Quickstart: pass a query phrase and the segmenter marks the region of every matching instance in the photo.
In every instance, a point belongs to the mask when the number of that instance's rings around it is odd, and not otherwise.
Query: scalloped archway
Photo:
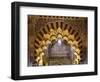
[[[46,26],[41,29],[40,30],[37,34],[35,38],[35,45],[34,43],[35,47],[36,61],[38,64],[39,65],[48,65],[48,61],[47,63],[46,58],[44,61],[45,55],[44,50],[48,48],[46,47],[53,42],[51,41],[55,41],[60,38],[61,39],[65,41],[74,49],[74,53],[75,59],[73,60],[73,64],[79,64],[81,59],[80,54],[82,45],[82,41],[80,36],[79,38],[78,31],[77,33],[73,27],[69,25],[64,23],[65,22],[56,21],[58,22],[51,22],[46,25]]]

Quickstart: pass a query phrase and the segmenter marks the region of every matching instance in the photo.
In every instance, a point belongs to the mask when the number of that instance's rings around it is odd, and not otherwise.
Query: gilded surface
[[[85,17],[74,17],[56,16],[39,16],[29,15],[28,18],[28,66],[35,66],[56,65],[60,65],[77,64],[86,64],[87,62],[87,28],[87,18]]]

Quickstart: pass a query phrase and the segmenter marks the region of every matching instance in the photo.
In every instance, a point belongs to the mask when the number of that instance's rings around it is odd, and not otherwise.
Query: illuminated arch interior
[[[48,61],[46,56],[45,51],[46,50],[48,49],[48,45],[51,45],[53,41],[54,42],[58,41],[60,43],[59,39],[60,40],[61,40],[67,43],[69,44],[67,45],[71,45],[70,46],[74,51],[73,53],[74,57],[72,63],[73,64],[79,64],[81,59],[80,52],[81,54],[82,41],[80,36],[79,38],[78,32],[74,30],[75,29],[71,26],[62,22],[56,21],[58,22],[53,22],[52,24],[52,22],[47,24],[46,26],[41,29],[40,30],[37,34],[35,38],[35,44],[34,42],[35,50],[35,54],[36,58],[35,59],[39,66],[40,65],[48,65]]]

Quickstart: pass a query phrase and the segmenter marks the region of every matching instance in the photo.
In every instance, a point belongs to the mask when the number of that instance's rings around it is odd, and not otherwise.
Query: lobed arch
[[[82,47],[82,42],[81,38],[76,30],[71,26],[70,25],[60,21],[55,21],[57,22],[51,22],[47,23],[44,27],[40,29],[35,38],[35,44],[34,42],[35,49],[36,63],[37,61],[38,65],[48,65],[48,61],[47,63],[46,58],[44,61],[45,55],[44,50],[48,48],[46,47],[53,42],[51,41],[55,41],[60,38],[61,39],[67,42],[68,42],[69,45],[75,50],[74,54],[76,58],[73,60],[73,64],[79,64],[81,59],[81,58],[80,54],[82,50],[81,51]]]

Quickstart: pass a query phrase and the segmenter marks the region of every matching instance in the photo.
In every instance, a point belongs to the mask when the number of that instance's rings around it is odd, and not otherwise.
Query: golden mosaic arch
[[[62,22],[55,22],[51,23],[48,23],[44,28],[40,29],[40,30],[37,36],[36,37],[35,42],[36,40],[35,45],[36,49],[35,47],[36,57],[36,61],[38,64],[39,65],[48,65],[48,63],[45,57],[45,55],[44,50],[47,49],[47,45],[51,44],[53,40],[54,41],[55,41],[60,38],[60,39],[64,39],[63,40],[68,42],[68,45],[69,43],[71,47],[75,50],[74,54],[76,58],[74,59],[73,64],[79,64],[79,63],[81,59],[80,54],[81,48],[80,50],[80,45],[78,44],[81,39],[80,38],[77,34],[73,29],[74,28],[72,28],[66,24],[65,24]]]

